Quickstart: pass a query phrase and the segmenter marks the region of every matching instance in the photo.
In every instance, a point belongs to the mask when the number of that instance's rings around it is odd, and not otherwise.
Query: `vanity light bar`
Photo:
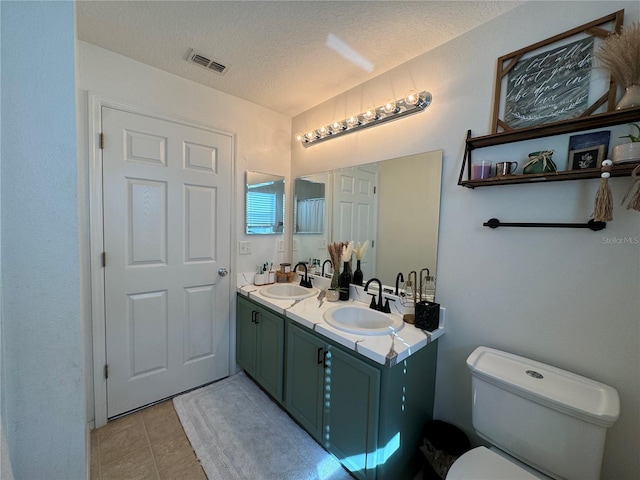
[[[414,92],[410,93],[404,98],[394,101],[390,100],[382,106],[370,109],[364,112],[305,133],[298,133],[295,137],[305,148],[322,142],[326,140],[391,121],[423,111],[429,106],[432,100],[432,96],[429,92],[423,91],[418,93]]]

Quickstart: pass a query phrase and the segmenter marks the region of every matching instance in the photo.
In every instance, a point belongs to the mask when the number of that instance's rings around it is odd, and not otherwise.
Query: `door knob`
[[[227,268],[221,267],[223,268],[219,268],[218,273],[221,276],[225,276],[229,273]]]

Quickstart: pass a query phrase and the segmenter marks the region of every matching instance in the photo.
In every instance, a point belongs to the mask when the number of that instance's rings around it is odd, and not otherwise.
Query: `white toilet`
[[[474,430],[491,444],[491,448],[477,447],[459,457],[449,470],[445,480],[513,480],[536,479],[599,480],[606,432],[619,416],[619,397],[617,391],[609,386],[563,370],[508,353],[485,347],[478,347],[466,360],[472,374],[472,415]]]

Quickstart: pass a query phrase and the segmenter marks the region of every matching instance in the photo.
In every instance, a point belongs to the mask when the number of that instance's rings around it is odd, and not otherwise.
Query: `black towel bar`
[[[514,222],[510,223],[500,222],[497,218],[493,218],[482,224],[493,229],[500,227],[514,227],[557,228],[587,228],[593,231],[598,231],[606,228],[606,222],[590,220],[586,223],[518,223]]]

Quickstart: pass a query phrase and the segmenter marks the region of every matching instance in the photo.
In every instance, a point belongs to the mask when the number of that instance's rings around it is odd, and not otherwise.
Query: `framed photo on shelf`
[[[604,153],[605,157],[608,155],[611,131],[600,131],[591,133],[569,136],[569,145],[568,152],[574,151],[596,146],[604,145]]]
[[[581,151],[590,147],[595,147],[604,146],[604,157],[606,158],[609,153],[609,141],[611,138],[611,130],[603,130],[599,132],[587,133],[579,135],[571,135],[569,138],[569,157],[571,157],[571,152],[577,150]],[[572,170],[570,166],[568,170]]]
[[[506,132],[560,122],[571,119],[614,110],[617,84],[592,65],[594,51],[608,35],[621,30],[624,16],[624,9],[536,43],[498,58],[494,94],[492,121],[492,133]]]
[[[606,152],[604,144],[602,144],[574,150],[570,150],[569,155],[567,170],[579,170],[596,168],[600,168]]]

